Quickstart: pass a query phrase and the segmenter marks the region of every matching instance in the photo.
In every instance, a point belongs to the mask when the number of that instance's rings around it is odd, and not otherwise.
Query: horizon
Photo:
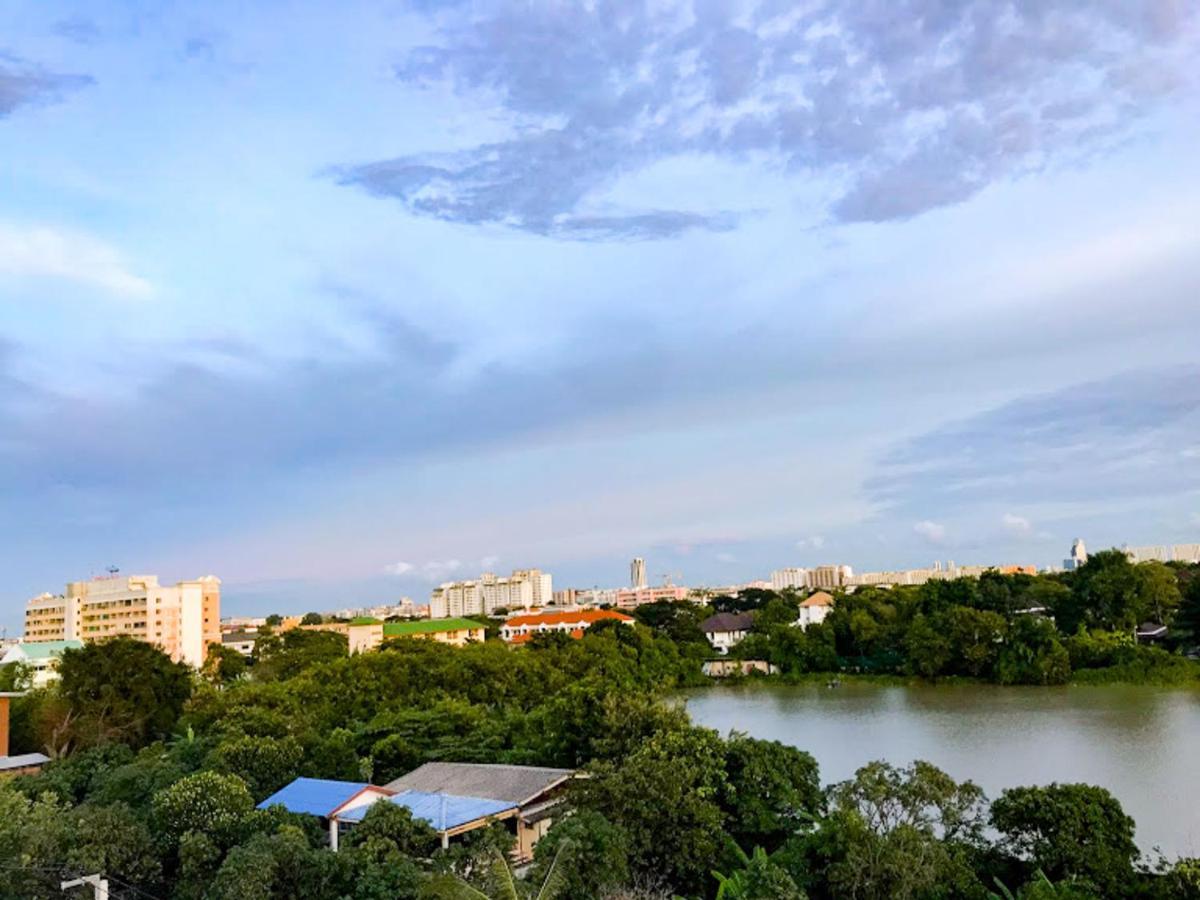
[[[566,588],[623,585],[631,557],[645,557],[648,580],[731,585],[792,565],[850,564],[856,572],[924,567],[932,559],[975,565],[1058,564],[1079,535],[1094,549],[1200,541],[1200,69],[1200,11],[1166,0],[1122,8],[968,6],[954,10],[922,0],[877,6],[676,3],[648,4],[297,3],[289,15],[220,1],[199,7],[17,0],[0,43],[0,138],[6,179],[0,226],[0,513],[6,521],[0,627],[19,634],[26,600],[114,564],[173,582],[212,573],[223,579],[223,616],[427,600],[434,583],[536,565]]]

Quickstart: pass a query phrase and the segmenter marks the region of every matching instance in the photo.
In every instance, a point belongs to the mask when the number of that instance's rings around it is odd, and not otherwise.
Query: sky
[[[631,556],[645,556],[651,581],[720,584],[763,578],[778,567],[846,563],[858,570],[958,564],[1055,564],[1078,536],[1092,547],[1200,541],[1200,12],[1189,0],[946,0],[610,2],[69,2],[8,0],[0,15],[0,624],[15,634],[26,598],[114,567],[172,581],[212,572],[223,579],[223,612],[247,614],[425,600],[432,584],[489,570],[543,567],[563,586],[623,585]]]

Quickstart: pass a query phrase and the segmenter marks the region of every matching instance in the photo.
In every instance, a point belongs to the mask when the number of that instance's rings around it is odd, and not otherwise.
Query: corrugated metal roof
[[[327,817],[337,808],[363,789],[369,786],[365,783],[346,782],[302,777],[295,780],[260,803],[257,808],[264,809],[273,805],[282,805],[290,812],[308,814],[321,817]]]
[[[504,625],[510,628],[541,625],[578,624],[584,626],[607,620],[626,622],[635,621],[633,617],[613,610],[585,609],[584,610],[564,611],[517,615],[506,620]]]
[[[83,643],[78,640],[60,640],[56,641],[34,642],[20,642],[9,649],[14,651],[28,659],[44,659],[60,656],[67,649],[79,649],[83,647]]]
[[[447,831],[478,820],[498,815],[516,808],[516,804],[485,798],[413,791],[406,791],[377,801],[394,803],[408,809],[414,818],[426,821],[437,831]],[[361,822],[371,806],[367,805],[351,809],[338,816],[338,821],[352,823]]]
[[[50,761],[48,756],[40,753],[31,753],[12,756],[8,756],[0,757],[0,771],[5,771],[33,766],[42,765]]]
[[[480,797],[522,805],[573,775],[573,770],[554,768],[510,765],[432,762],[427,763],[386,785],[388,789],[399,792],[410,791]]]

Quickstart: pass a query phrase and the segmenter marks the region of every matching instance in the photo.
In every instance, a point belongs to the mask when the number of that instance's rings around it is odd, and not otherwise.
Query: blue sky
[[[25,598],[112,565],[175,579],[213,571],[225,580],[226,611],[320,608],[426,596],[431,582],[488,568],[547,567],[560,585],[621,584],[631,555],[693,583],[754,579],[779,566],[847,562],[862,570],[930,562],[1057,562],[1078,534],[1094,545],[1200,540],[1200,70],[1200,19],[1185,0],[995,2],[387,3],[18,3],[6,3],[0,35],[0,558],[0,623],[17,628]]]

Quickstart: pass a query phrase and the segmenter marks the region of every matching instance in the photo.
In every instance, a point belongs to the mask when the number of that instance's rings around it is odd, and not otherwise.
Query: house
[[[21,696],[21,692],[0,692],[0,776],[37,773],[50,759],[42,753],[31,753],[9,756],[9,727],[10,703],[11,699]]]
[[[719,678],[757,673],[772,675],[780,672],[777,667],[765,660],[737,660],[722,659],[718,660],[707,660],[702,665],[702,673],[708,677]]]
[[[84,647],[80,640],[58,640],[56,641],[34,642],[27,643],[23,642],[13,644],[0,658],[0,665],[20,663],[30,667],[33,671],[32,686],[41,687],[58,678],[57,669],[59,660],[66,649],[78,649]]]
[[[575,773],[569,769],[510,765],[430,762],[385,785],[399,795],[404,792],[471,797],[493,801],[515,810],[513,816],[517,841],[515,854],[519,861],[531,859],[535,845],[550,827],[559,804],[563,801],[567,784]]]
[[[315,816],[327,824],[331,849],[337,850],[342,835],[361,821],[375,802],[388,802],[406,807],[416,819],[425,820],[438,834],[444,847],[448,846],[450,839],[498,821],[506,821],[518,842],[514,854],[520,862],[531,859],[534,846],[549,828],[556,808],[563,798],[566,783],[574,774],[573,770],[517,766],[446,763],[429,763],[384,786],[300,777],[259,804],[259,810],[280,804],[290,812]]]
[[[381,627],[383,640],[402,638],[425,639],[460,647],[472,642],[484,642],[486,632],[485,625],[475,620],[464,618],[445,618],[437,620],[427,619],[384,623]]]
[[[730,648],[740,642],[752,630],[753,616],[750,612],[742,613],[719,613],[704,620],[700,626],[701,630],[717,652],[727,654]]]
[[[1158,623],[1146,622],[1138,626],[1135,632],[1135,637],[1138,643],[1156,643],[1163,640],[1167,636],[1168,630],[1166,626]]]
[[[831,595],[823,591],[817,591],[801,602],[799,609],[799,617],[794,624],[804,630],[811,625],[822,623],[833,609],[834,599]]]
[[[517,615],[506,620],[500,629],[501,639],[513,644],[525,643],[537,633],[562,632],[579,639],[585,630],[598,622],[610,620],[620,622],[627,625],[633,625],[636,620],[629,615],[612,610],[594,609],[581,609],[577,610]]]
[[[238,631],[222,633],[222,646],[235,650],[247,659],[252,657],[257,637],[256,633]]]

